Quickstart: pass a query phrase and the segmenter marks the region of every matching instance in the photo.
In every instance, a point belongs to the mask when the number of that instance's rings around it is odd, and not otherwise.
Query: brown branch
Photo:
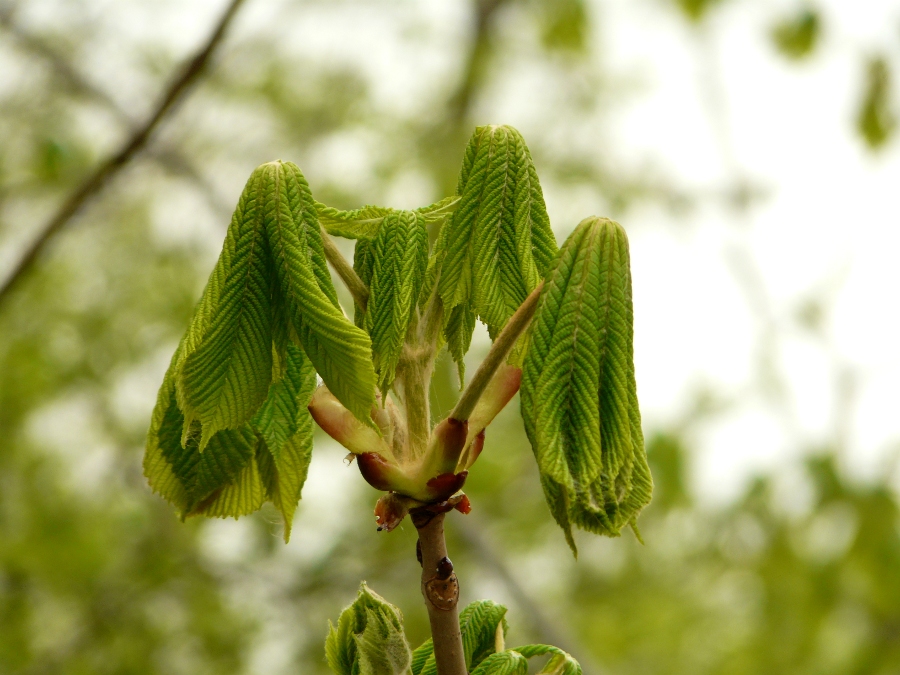
[[[102,190],[147,144],[156,129],[184,98],[193,87],[222,40],[226,31],[244,0],[232,0],[204,45],[184,67],[168,88],[153,112],[141,126],[135,130],[120,149],[100,165],[63,204],[24,253],[0,288],[0,305],[25,275],[33,266],[50,241],[65,227],[88,201]]]
[[[542,281],[523,302],[508,321],[501,332],[494,341],[488,354],[482,362],[451,413],[449,417],[459,420],[468,420],[478,401],[497,369],[504,361],[519,337],[527,327],[533,316],[544,285]]]
[[[429,617],[438,675],[467,675],[458,611],[459,588],[457,578],[447,554],[446,544],[444,539],[443,524],[445,514],[419,514],[412,516],[418,532],[422,566],[421,589]]]

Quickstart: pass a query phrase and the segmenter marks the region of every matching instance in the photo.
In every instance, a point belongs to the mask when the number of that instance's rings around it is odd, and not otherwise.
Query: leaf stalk
[[[451,413],[450,417],[459,420],[467,420],[487,387],[496,371],[502,364],[518,339],[526,329],[534,315],[541,292],[544,285],[542,281],[523,302],[510,318],[494,342],[488,354],[482,362]]]

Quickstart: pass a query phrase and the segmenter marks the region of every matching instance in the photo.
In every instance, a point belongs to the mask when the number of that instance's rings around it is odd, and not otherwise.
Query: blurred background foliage
[[[596,56],[595,27],[606,0],[479,0],[451,3],[464,31],[451,41],[422,28],[411,3],[285,1],[268,5],[249,0],[195,92],[175,110],[142,153],[82,209],[0,307],[0,672],[12,674],[324,673],[325,623],[352,599],[361,579],[403,609],[414,645],[426,637],[427,625],[416,581],[415,533],[409,524],[391,534],[376,534],[371,511],[377,494],[341,463],[341,450],[320,437],[290,546],[282,546],[274,512],[237,521],[176,521],[171,508],[147,489],[140,467],[143,439],[161,375],[214,260],[239,189],[253,166],[279,156],[301,165],[319,200],[342,208],[377,202],[412,208],[452,192],[466,137],[477,123],[503,122],[514,98],[530,112],[515,119],[531,147],[550,202],[585,192],[597,212],[624,219],[635,205],[654,203],[673,219],[702,198],[660,171],[610,165],[615,138],[580,141],[580,131],[603,120],[621,84]],[[712,506],[698,500],[690,477],[699,428],[735,403],[713,391],[701,391],[676,422],[646,429],[656,497],[640,520],[644,547],[629,534],[619,540],[582,537],[575,562],[547,511],[515,404],[489,430],[486,449],[467,486],[475,511],[449,520],[450,547],[463,584],[463,602],[485,596],[510,605],[511,641],[557,643],[580,659],[588,674],[900,673],[900,520],[890,470],[868,483],[850,478],[842,434],[803,451],[803,462],[752,480],[735,501]],[[182,25],[183,3],[32,0],[0,7],[0,267],[6,270],[56,208],[150,111],[175,68],[215,19],[220,3],[202,3]],[[323,25],[383,26],[399,70],[414,68],[423,42],[445,40],[448,73],[415,97],[340,54],[342,45],[316,36]],[[858,134],[873,150],[886,147],[895,129],[891,46],[859,57]],[[824,23],[814,4],[773,9],[767,40],[790,62],[805,59],[819,50]],[[659,0],[650,10],[680,16],[692,30],[705,31],[719,7],[742,0]],[[449,410],[456,394],[455,375],[447,359],[440,361],[433,399],[438,412]],[[795,328],[817,332],[826,308],[812,301],[796,313]],[[534,85],[524,94],[503,88],[512,63]],[[553,224],[561,240],[576,222]],[[484,351],[483,339],[472,353],[473,365]]]

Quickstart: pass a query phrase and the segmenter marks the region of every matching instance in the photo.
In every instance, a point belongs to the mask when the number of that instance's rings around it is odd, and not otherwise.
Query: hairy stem
[[[369,294],[369,290],[348,261],[344,257],[325,229],[320,225],[324,251],[326,258],[348,289],[354,301],[362,310],[366,310]]]
[[[515,343],[527,327],[533,316],[543,287],[542,281],[524,301],[508,321],[501,332],[494,341],[489,353],[482,362],[451,413],[450,417],[459,420],[467,420],[474,409],[479,399],[496,371],[505,360]]]
[[[425,451],[431,431],[430,406],[428,392],[433,366],[433,350],[426,346],[418,346],[407,343],[397,369],[397,379],[401,385],[404,407],[406,414],[407,428],[411,451],[415,456]]]
[[[467,675],[458,612],[459,587],[457,578],[447,554],[443,528],[444,514],[433,515],[424,513],[412,516],[418,531],[422,566],[421,588],[429,617],[438,675]]]

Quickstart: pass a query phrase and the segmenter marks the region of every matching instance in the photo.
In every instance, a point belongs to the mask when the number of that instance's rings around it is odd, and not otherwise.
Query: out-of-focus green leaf
[[[587,39],[590,28],[586,9],[583,0],[540,0],[538,4],[540,20],[541,41],[545,49],[549,51],[561,51],[573,53],[584,52],[587,46]]]
[[[892,107],[892,99],[891,74],[887,61],[882,57],[874,57],[868,62],[865,89],[857,117],[857,129],[871,149],[881,148],[891,138],[896,126],[896,117]]]
[[[808,56],[812,53],[818,43],[821,31],[821,21],[818,13],[808,8],[793,16],[787,17],[776,23],[771,32],[771,37],[778,50],[785,56],[791,59],[798,60]]]
[[[607,219],[592,217],[581,222],[564,245],[544,287],[533,322],[530,345],[523,367],[521,406],[526,430],[536,457],[547,501],[574,552],[571,525],[604,535],[617,536],[624,525],[633,524],[638,512],[649,502],[652,485],[644,449],[633,364],[633,314],[630,265],[627,237],[621,225]]]
[[[409,673],[412,661],[412,654],[403,631],[403,620],[400,610],[372,591],[363,581],[356,600],[340,614],[337,627],[331,624],[325,645],[327,663],[336,675],[404,675]]]
[[[689,20],[695,23],[701,21],[706,15],[708,11],[724,0],[673,0],[676,4]]]

